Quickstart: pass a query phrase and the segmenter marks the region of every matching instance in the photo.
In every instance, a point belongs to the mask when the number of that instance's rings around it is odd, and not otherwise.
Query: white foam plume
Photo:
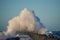
[[[9,19],[8,26],[6,34],[11,34],[12,35],[16,34],[17,31],[21,31],[19,32],[23,31],[36,32],[40,34],[45,34],[45,33],[47,30],[41,23],[39,18],[34,14],[35,13],[31,11],[26,8],[25,9],[21,11],[20,15],[17,16],[10,20]]]

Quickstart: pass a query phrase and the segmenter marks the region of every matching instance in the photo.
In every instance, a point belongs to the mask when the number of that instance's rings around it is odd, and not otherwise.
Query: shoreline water
[[[33,40],[60,40],[60,31],[56,32],[54,30],[53,34],[50,34],[48,36],[44,34],[42,35],[42,34],[33,33],[33,32],[27,32],[27,33],[23,33],[29,35]],[[2,37],[4,37],[4,35],[2,35]],[[8,38],[6,39],[7,40]],[[0,37],[0,38],[2,38]],[[0,36],[1,36],[1,35]]]

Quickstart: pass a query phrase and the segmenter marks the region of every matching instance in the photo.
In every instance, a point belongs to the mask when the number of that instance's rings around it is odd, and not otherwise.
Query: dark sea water
[[[57,40],[59,39],[60,40],[60,31],[53,31],[51,32],[53,33],[48,35],[54,37],[52,38],[57,38]],[[16,39],[15,37],[14,39]]]
[[[49,35],[52,36],[56,38],[60,38],[60,31],[52,31],[52,34]]]

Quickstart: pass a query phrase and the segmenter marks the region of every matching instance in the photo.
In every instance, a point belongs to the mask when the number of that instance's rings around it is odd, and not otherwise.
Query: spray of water
[[[45,27],[46,26],[42,26],[44,25],[40,22],[40,20],[35,14],[33,11],[29,10],[26,8],[25,8],[21,11],[20,15],[17,16],[10,20],[9,20],[7,29],[6,34],[9,35],[7,34],[12,35],[16,34],[17,31],[20,31],[21,33],[21,31],[34,32],[41,34],[45,34],[47,30]]]

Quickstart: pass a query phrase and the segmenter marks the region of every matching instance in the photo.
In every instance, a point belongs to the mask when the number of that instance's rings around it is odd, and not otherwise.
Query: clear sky
[[[34,10],[36,15],[39,17],[41,22],[45,25],[48,30],[53,31],[60,31],[60,0],[0,0],[0,32],[2,30],[6,30],[6,29],[8,25],[8,21],[14,17],[18,15],[20,14],[18,13],[20,13],[22,9],[27,8],[31,10]]]

